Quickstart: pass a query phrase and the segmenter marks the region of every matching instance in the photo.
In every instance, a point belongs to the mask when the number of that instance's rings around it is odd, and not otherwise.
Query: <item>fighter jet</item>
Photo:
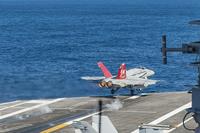
[[[137,89],[137,91],[139,90],[141,91],[142,89],[154,84],[158,81],[156,80],[151,80],[147,78],[155,74],[152,70],[144,68],[145,67],[139,68],[135,68],[127,70],[126,69],[126,64],[122,63],[118,71],[118,74],[115,76],[114,77],[102,62],[99,62],[97,63],[103,74],[105,76],[101,77],[82,77],[82,79],[87,80],[98,81],[98,83],[99,87],[103,88],[103,87],[112,89],[111,90],[111,94],[114,94],[118,89],[123,88],[129,88],[132,96]]]

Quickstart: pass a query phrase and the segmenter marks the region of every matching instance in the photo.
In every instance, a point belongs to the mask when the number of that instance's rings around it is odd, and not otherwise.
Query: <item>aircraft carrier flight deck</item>
[[[66,98],[52,99],[30,100],[22,100],[5,103],[0,103],[0,132],[5,133],[5,132],[14,133],[49,133],[53,132],[62,133],[75,133],[72,123],[75,121],[86,121],[90,123],[92,116],[98,114],[98,101],[101,99],[103,103],[103,107],[102,114],[108,116],[119,133],[135,133],[139,132],[138,127],[142,124],[150,124],[154,125],[158,124],[165,125],[169,125],[171,129],[169,129],[164,132],[171,133],[190,133],[190,131],[185,130],[183,127],[183,118],[186,113],[186,109],[191,107],[191,94],[186,92],[172,92],[168,93],[151,93],[147,95],[139,96],[132,96],[100,97],[88,97]],[[186,118],[185,125],[191,128],[197,127],[191,115]]]

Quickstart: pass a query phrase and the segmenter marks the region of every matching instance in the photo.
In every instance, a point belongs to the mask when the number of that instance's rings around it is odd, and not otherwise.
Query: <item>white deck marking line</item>
[[[17,100],[15,101],[3,103],[0,103],[0,106],[10,104],[18,102],[20,102],[20,100]]]
[[[183,124],[183,122],[179,123],[181,124],[176,125],[176,127],[166,131],[163,132],[165,133],[169,133],[182,126]],[[185,123],[186,123],[193,119],[193,117],[188,118],[186,121],[185,119]]]
[[[124,100],[135,99],[141,97],[139,96],[132,96],[126,99]]]
[[[0,115],[0,120],[3,119],[13,116],[15,116],[15,115],[23,113],[29,111],[36,109],[40,107],[45,106],[56,102],[66,99],[64,98],[59,98],[61,99],[57,99],[47,102],[37,105],[27,108],[14,112],[12,112],[12,113],[1,116]]]
[[[189,102],[189,103],[182,106],[171,112],[170,112],[167,114],[155,120],[148,124],[153,124],[151,125],[156,124],[157,124],[169,118],[182,111],[186,109],[191,107],[191,102]]]
[[[29,100],[31,101],[27,101],[16,104],[2,108],[0,108],[0,111],[11,108],[14,108],[21,105],[28,103],[37,103],[35,104],[48,102],[50,101],[46,101],[42,100],[44,101],[40,100]]]
[[[26,103],[27,102],[22,102],[17,104],[16,104],[2,108],[0,108],[0,111],[4,110],[18,106]]]
[[[72,120],[67,122],[69,124],[71,124],[75,121],[80,121],[90,117],[94,115],[100,114],[98,113],[100,112],[97,112],[90,114],[83,117]]]
[[[129,97],[125,99],[121,100],[123,101],[136,99],[142,96],[132,96],[130,97]]]
[[[154,125],[158,124],[163,121],[169,118],[182,111],[190,107],[191,107],[191,102],[188,103],[178,108],[173,111],[166,114],[151,122],[148,124]],[[139,133],[139,129],[137,129],[132,132],[130,133]]]
[[[43,103],[48,102],[53,100],[30,100],[29,103]]]

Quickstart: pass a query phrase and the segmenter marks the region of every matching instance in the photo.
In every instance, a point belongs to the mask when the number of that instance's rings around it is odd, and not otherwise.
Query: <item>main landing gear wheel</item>
[[[130,91],[132,97],[135,93],[134,92],[136,91],[132,89]]]
[[[115,91],[114,89],[111,89],[111,93],[112,95],[116,92]]]
[[[142,89],[136,89],[137,93],[140,93],[138,94],[142,93]]]

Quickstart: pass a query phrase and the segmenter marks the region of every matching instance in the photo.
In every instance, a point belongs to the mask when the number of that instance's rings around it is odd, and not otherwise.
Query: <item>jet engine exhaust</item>
[[[112,81],[107,81],[109,82],[103,81],[102,81],[97,85],[102,88],[102,87],[106,87],[111,88],[113,87],[113,85]]]
[[[98,84],[100,88],[101,87],[102,89],[102,87],[106,87],[106,84],[108,84],[104,81],[103,81]]]
[[[113,85],[114,84],[110,81],[109,81],[106,83],[107,87],[111,88]]]

